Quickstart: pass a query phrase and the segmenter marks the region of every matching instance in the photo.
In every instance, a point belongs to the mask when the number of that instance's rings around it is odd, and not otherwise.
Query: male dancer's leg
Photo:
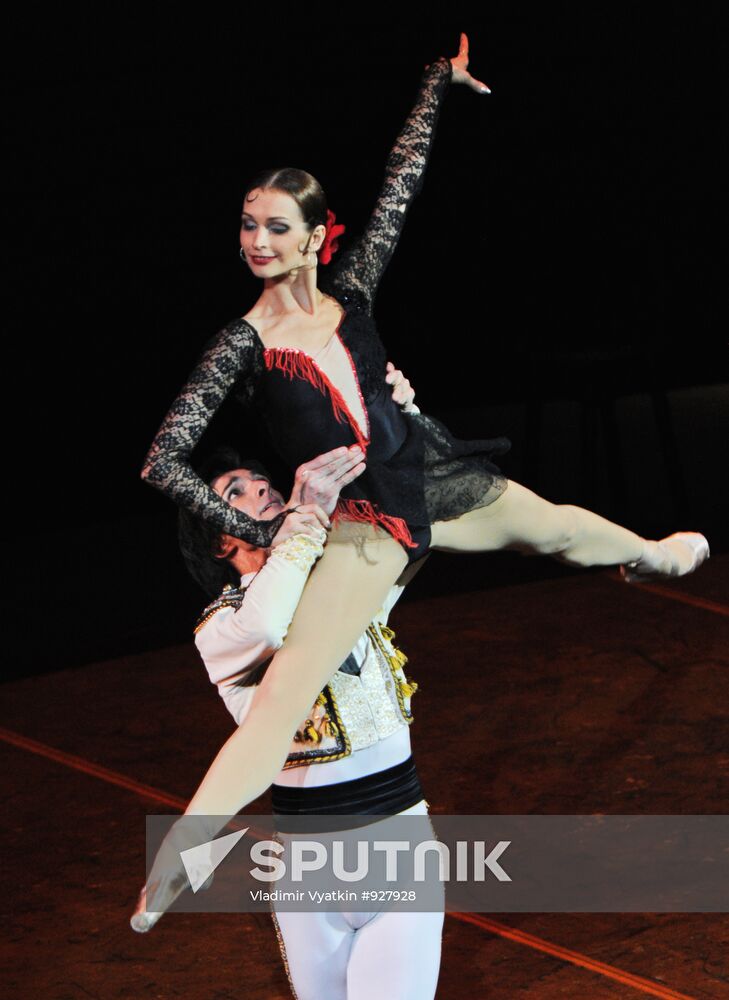
[[[431,1000],[435,995],[440,966],[444,912],[278,912],[274,914],[282,956],[298,1000],[369,1000],[373,997],[392,997],[398,1000]]]
[[[391,997],[400,1000],[431,1000],[435,996],[440,967],[442,931],[444,912],[380,912],[356,932],[347,969],[347,1000],[369,1000],[373,997]]]
[[[472,552],[511,549],[526,553],[551,555],[563,562],[581,566],[616,565],[632,562],[640,558],[646,546],[657,546],[631,531],[581,507],[568,504],[553,504],[512,480],[508,480],[508,487],[494,502],[450,520],[437,522],[432,526],[432,547],[451,552]],[[692,550],[684,544],[665,542],[679,566],[687,568],[692,564]]]
[[[368,1000],[372,997],[391,997],[400,1000],[431,1000],[435,997],[440,967],[442,934],[445,905],[445,894],[443,886],[439,884],[438,893],[441,909],[436,911],[413,912],[403,911],[381,911],[375,914],[351,914],[350,918],[358,927],[351,950],[347,970],[347,1000]],[[427,803],[422,801],[400,814],[428,815]]]
[[[442,890],[439,895],[443,909],[433,912],[400,912],[387,910],[372,912],[290,912],[273,910],[283,960],[298,1000],[368,1000],[372,997],[392,997],[398,1000],[430,1000],[434,997],[439,973],[445,896]],[[402,811],[399,815],[428,815],[427,803],[422,801]]]
[[[347,920],[348,914],[340,912],[278,912],[274,910],[273,917],[282,956],[292,988],[298,1000],[349,1000],[347,989],[347,967],[353,942],[355,938],[355,930]]]

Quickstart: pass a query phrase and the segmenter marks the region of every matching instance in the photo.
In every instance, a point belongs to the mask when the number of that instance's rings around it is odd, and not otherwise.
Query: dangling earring
[[[298,272],[302,268],[311,269],[315,269],[318,264],[318,260],[317,251],[311,250],[300,250],[300,252],[305,259],[305,264],[302,264],[300,268],[294,269]],[[313,264],[311,261],[311,257],[313,257]]]
[[[244,263],[246,262],[245,255],[243,248],[241,247],[239,250],[239,255],[241,259]]]

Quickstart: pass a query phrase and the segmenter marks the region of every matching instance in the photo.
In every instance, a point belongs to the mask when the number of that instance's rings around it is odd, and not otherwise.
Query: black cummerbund
[[[395,815],[421,801],[424,797],[412,755],[404,761],[386,769],[352,780],[312,787],[292,787],[272,784],[272,813],[277,816],[296,815]]]

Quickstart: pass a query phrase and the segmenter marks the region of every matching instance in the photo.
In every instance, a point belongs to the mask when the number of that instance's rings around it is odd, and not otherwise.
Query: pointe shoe
[[[702,534],[694,532],[677,532],[658,542],[646,541],[643,553],[639,559],[619,567],[624,580],[629,583],[652,580],[667,576],[672,577],[684,576],[695,571],[710,555],[708,540]]]
[[[152,929],[152,928],[162,915],[162,911],[154,912],[147,910],[147,886],[145,885],[139,895],[136,907],[130,921],[130,927],[139,933],[145,933]]]
[[[172,876],[166,875],[153,885],[151,894],[156,903],[162,903],[163,909],[156,911],[147,911],[147,895],[150,888],[146,883],[139,895],[136,907],[130,921],[131,928],[140,933],[145,933],[152,929],[169,907],[187,886],[187,880],[178,875]]]
[[[165,874],[150,888],[146,883],[140,892],[135,910],[130,920],[130,925],[132,929],[140,933],[145,933],[151,930],[181,893],[190,885],[188,878],[179,873],[174,874]],[[207,867],[202,870],[193,870],[192,876],[198,891],[209,889],[213,881],[213,874]],[[156,911],[147,910],[147,899],[148,891],[156,905],[161,905],[163,909]]]

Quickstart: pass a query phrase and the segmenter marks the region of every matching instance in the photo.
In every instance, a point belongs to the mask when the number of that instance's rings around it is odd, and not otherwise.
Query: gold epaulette
[[[221,595],[207,606],[198,620],[194,630],[194,635],[220,610],[226,607],[233,607],[236,611],[240,608],[246,591],[246,587],[234,587],[230,584],[226,584]]]
[[[367,630],[389,666],[392,674],[399,706],[404,717],[409,724],[413,720],[412,712],[405,704],[405,699],[412,697],[419,687],[417,683],[407,678],[404,671],[404,667],[408,662],[408,658],[392,641],[395,637],[395,631],[383,624],[372,623]],[[383,639],[389,644],[390,650],[384,645]]]

